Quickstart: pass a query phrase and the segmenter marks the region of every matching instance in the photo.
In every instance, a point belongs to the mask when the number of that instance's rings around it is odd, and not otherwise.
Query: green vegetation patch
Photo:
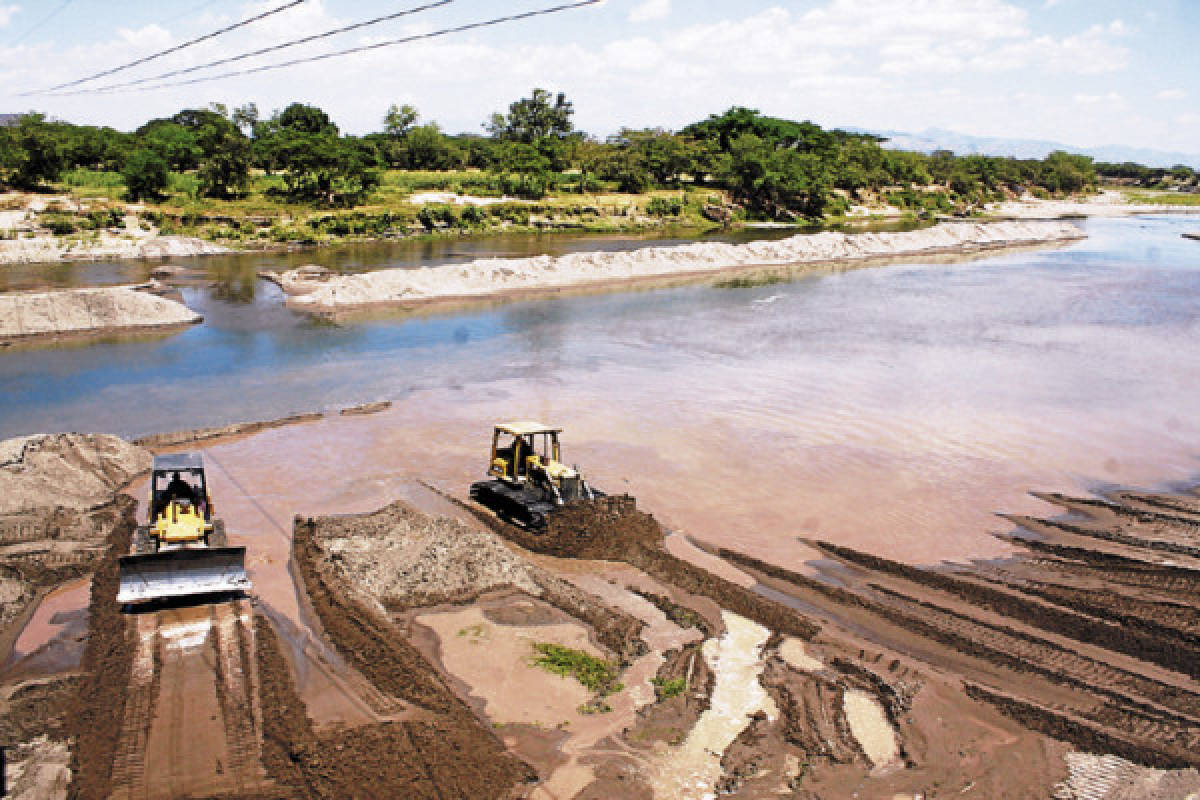
[[[534,664],[548,671],[564,677],[572,677],[588,689],[597,692],[601,697],[616,693],[625,687],[616,680],[619,674],[619,666],[610,661],[593,656],[586,652],[547,642],[536,642],[533,646],[537,654],[534,658]]]
[[[682,677],[668,679],[666,678],[654,677],[651,682],[654,686],[657,697],[660,701],[681,695],[687,688],[687,683],[686,678]]]
[[[713,288],[726,289],[744,289],[777,284],[787,281],[787,276],[779,272],[768,272],[738,276],[715,282]]]

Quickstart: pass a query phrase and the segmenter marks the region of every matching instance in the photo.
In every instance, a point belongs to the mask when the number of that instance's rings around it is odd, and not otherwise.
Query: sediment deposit
[[[128,287],[59,290],[0,294],[0,344],[27,339],[69,335],[90,335],[117,332],[175,328],[198,323],[203,319],[180,302]]]
[[[101,232],[91,239],[70,238],[43,233],[28,237],[0,240],[0,264],[34,263],[66,261],[141,258],[164,258],[222,254],[230,252],[229,248],[194,237],[168,235],[164,236],[139,231],[138,234]]]
[[[318,314],[378,306],[418,304],[439,301],[558,290],[690,275],[710,275],[726,270],[760,266],[817,264],[925,254],[968,252],[991,248],[1067,241],[1084,237],[1081,229],[1067,222],[1041,220],[992,223],[953,222],[915,231],[849,234],[834,232],[799,235],[782,240],[734,244],[708,242],[666,247],[651,247],[628,251],[606,251],[512,259],[481,259],[460,265],[384,270],[315,281],[287,273],[276,278],[282,287],[295,286],[298,293],[288,299],[289,306]]]

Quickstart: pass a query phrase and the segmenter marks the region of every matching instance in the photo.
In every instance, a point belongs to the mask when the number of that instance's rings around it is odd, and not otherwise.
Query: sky
[[[601,137],[627,126],[677,128],[737,104],[826,126],[917,132],[936,127],[974,135],[1057,140],[1082,147],[1112,144],[1200,152],[1200,0],[606,0],[600,4],[289,68],[183,86],[65,95],[21,95],[128,63],[284,4],[286,0],[0,0],[0,111],[38,110],[67,121],[132,129],[149,119],[217,101],[232,106],[253,100],[265,114],[298,100],[323,107],[348,134],[378,131],[390,103],[410,103],[448,132],[480,132],[488,115],[538,87],[564,92],[574,104],[577,127]],[[227,34],[79,87],[101,87],[205,63],[428,3],[434,0],[305,0],[291,8]],[[191,78],[419,34],[558,4],[569,0],[456,0],[437,7],[345,34],[174,79]]]

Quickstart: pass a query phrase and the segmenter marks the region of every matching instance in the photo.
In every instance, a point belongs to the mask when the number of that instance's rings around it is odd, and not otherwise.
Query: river
[[[491,423],[510,417],[539,417],[564,426],[567,455],[607,490],[627,490],[676,529],[794,567],[813,557],[803,538],[826,538],[912,562],[1004,555],[1008,546],[988,534],[1010,528],[995,512],[1049,512],[1028,490],[1084,491],[1115,485],[1170,487],[1195,481],[1200,451],[1200,246],[1179,236],[1195,224],[1185,216],[1081,221],[1090,238],[1068,246],[814,274],[779,283],[736,290],[710,284],[533,300],[427,315],[394,313],[339,325],[315,322],[283,309],[275,287],[245,277],[238,290],[187,287],[183,297],[207,322],[175,335],[0,352],[0,438],[44,430],[92,430],[138,435],[393,399],[393,409],[370,417],[337,417],[212,447],[209,452],[279,525],[296,513],[354,510],[413,493],[422,479],[459,493],[482,470]],[[300,262],[295,254],[228,258],[240,271]],[[383,249],[350,257],[359,266],[407,263]],[[128,276],[128,267],[102,265],[85,269]]]

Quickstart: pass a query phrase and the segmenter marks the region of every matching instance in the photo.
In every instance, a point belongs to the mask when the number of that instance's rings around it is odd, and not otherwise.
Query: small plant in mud
[[[534,658],[534,664],[546,670],[565,677],[572,677],[585,687],[598,693],[601,698],[619,691],[625,687],[617,681],[619,669],[617,664],[594,656],[586,652],[547,642],[536,642],[533,646],[537,654]]]
[[[740,276],[715,282],[712,286],[719,289],[744,289],[777,284],[785,281],[786,277],[779,273],[773,272],[754,275]]]
[[[685,677],[671,678],[672,679],[656,677],[651,681],[654,686],[658,700],[665,700],[682,694],[687,688],[687,681]]]

